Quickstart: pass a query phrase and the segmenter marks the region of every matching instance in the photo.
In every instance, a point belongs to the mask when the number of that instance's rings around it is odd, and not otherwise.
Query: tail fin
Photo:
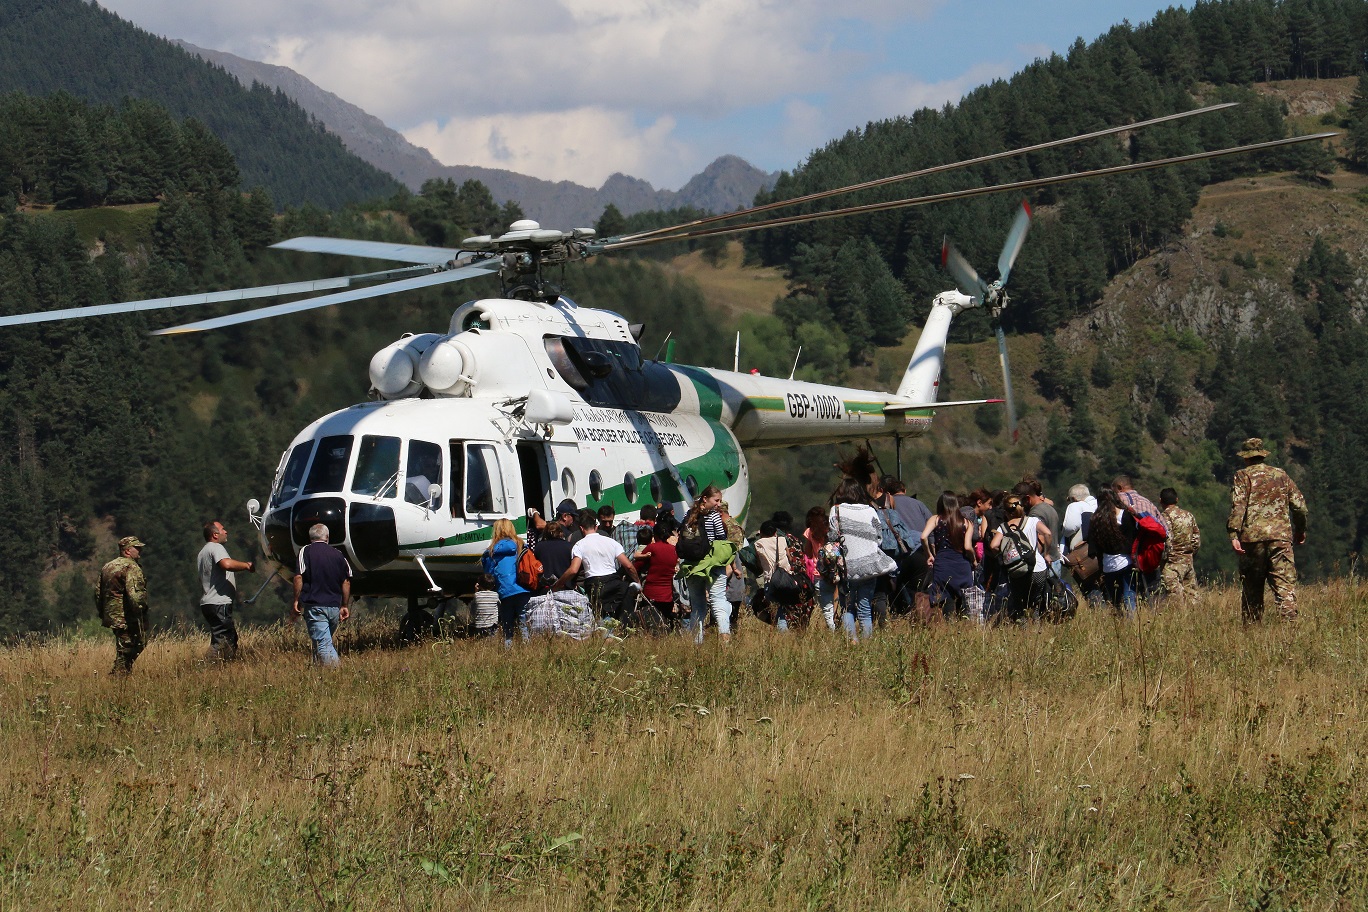
[[[936,400],[949,328],[954,317],[967,307],[977,305],[974,299],[957,291],[947,291],[936,296],[911,360],[896,392],[897,397],[927,404]]]

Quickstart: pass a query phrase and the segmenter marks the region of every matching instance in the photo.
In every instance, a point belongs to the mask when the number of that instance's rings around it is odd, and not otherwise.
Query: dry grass
[[[1343,582],[1303,591],[1303,622],[1241,630],[1234,593],[1216,592],[1191,609],[1144,615],[1138,624],[1087,611],[1068,626],[979,631],[962,626],[917,631],[900,624],[866,647],[853,650],[820,633],[782,638],[752,620],[729,649],[639,638],[618,645],[541,643],[508,651],[487,643],[442,643],[401,651],[371,648],[375,630],[355,629],[341,671],[312,670],[300,632],[283,628],[252,633],[244,660],[228,668],[198,665],[204,642],[171,635],[154,640],[129,682],[107,677],[113,646],[97,639],[9,648],[0,664],[0,908],[365,909],[981,908],[1362,908],[1366,897],[1365,793],[1358,766],[1364,745],[1363,585]]]
[[[787,293],[787,283],[779,269],[771,267],[743,266],[744,252],[740,241],[729,241],[726,246],[725,252],[716,265],[706,262],[700,250],[676,257],[665,266],[668,270],[693,279],[699,286],[706,301],[726,315],[731,322],[748,313],[767,315],[771,313],[773,302]]]

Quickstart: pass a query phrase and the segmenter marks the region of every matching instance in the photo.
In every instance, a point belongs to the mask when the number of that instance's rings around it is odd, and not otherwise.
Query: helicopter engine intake
[[[384,399],[395,399],[415,395],[422,389],[422,382],[419,375],[419,359],[441,337],[435,333],[413,334],[409,333],[375,354],[370,361],[369,376],[373,388]]]

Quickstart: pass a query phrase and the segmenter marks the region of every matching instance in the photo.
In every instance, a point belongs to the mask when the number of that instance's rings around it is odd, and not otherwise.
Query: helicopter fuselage
[[[633,519],[646,503],[665,504],[680,517],[701,488],[715,484],[744,520],[751,492],[743,449],[922,433],[932,421],[930,408],[909,408],[893,394],[644,360],[625,320],[616,314],[577,307],[563,298],[553,304],[510,300],[474,301],[456,310],[448,335],[407,336],[375,356],[370,374],[379,400],[353,405],[319,419],[300,432],[282,457],[260,529],[261,545],[271,560],[291,570],[313,524],[322,522],[357,570],[352,589],[358,595],[415,596],[469,592],[496,519],[512,518],[520,533],[526,530],[529,509],[547,517],[567,497],[582,507],[613,506],[619,518]]]

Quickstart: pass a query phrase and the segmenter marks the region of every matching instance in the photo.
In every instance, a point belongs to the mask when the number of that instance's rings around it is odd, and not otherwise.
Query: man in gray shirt
[[[203,592],[200,602],[200,609],[209,628],[211,640],[210,657],[222,660],[229,660],[237,656],[238,636],[232,613],[236,596],[235,571],[254,572],[254,563],[235,560],[230,557],[225,545],[228,535],[226,528],[218,520],[204,524],[203,532],[206,543],[199,553],[197,561]]]
[[[1061,552],[1059,548],[1061,527],[1059,515],[1053,504],[1044,497],[1042,487],[1038,481],[1030,475],[1012,489],[1016,495],[1026,500],[1029,505],[1027,516],[1037,518],[1049,529],[1052,536],[1050,553],[1045,556],[1056,576],[1060,576],[1062,572]]]

